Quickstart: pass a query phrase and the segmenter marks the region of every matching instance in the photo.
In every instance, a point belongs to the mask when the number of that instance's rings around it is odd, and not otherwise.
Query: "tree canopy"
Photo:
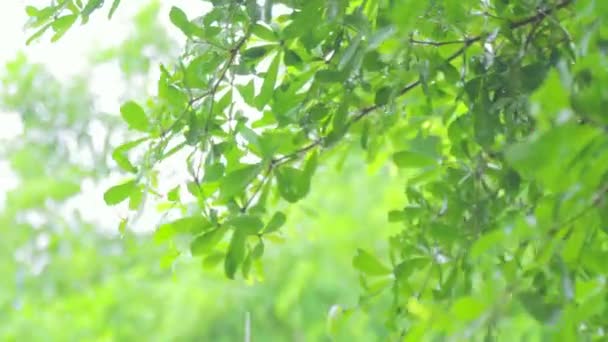
[[[605,259],[608,255],[608,116],[604,111],[608,104],[608,2],[588,0],[427,0],[212,0],[206,13],[189,13],[175,6],[166,14],[188,43],[178,59],[161,65],[154,93],[149,98],[128,100],[116,109],[129,133],[111,153],[112,162],[124,172],[124,180],[105,191],[105,204],[127,207],[131,212],[118,227],[123,233],[149,200],[167,217],[155,230],[154,240],[166,249],[160,260],[167,266],[184,256],[196,259],[208,267],[220,267],[225,275],[243,285],[278,276],[275,260],[263,260],[268,253],[288,253],[281,245],[293,209],[312,192],[320,197],[316,205],[340,210],[340,200],[329,192],[354,186],[354,196],[372,196],[384,187],[394,187],[396,174],[402,203],[395,207],[380,207],[384,201],[369,202],[360,211],[383,210],[385,221],[374,224],[398,227],[390,237],[376,226],[352,227],[364,237],[385,247],[366,245],[348,251],[360,280],[345,285],[361,289],[358,301],[330,307],[327,322],[330,335],[349,325],[348,315],[371,310],[383,320],[388,340],[604,340],[608,323]],[[56,0],[46,7],[27,7],[32,33],[30,42],[50,34],[51,40],[61,39],[79,21],[85,24],[91,15],[115,15],[121,0]],[[188,173],[187,179],[159,180],[162,170],[175,162]],[[323,180],[337,163],[344,176]],[[367,165],[345,162],[358,155]],[[331,232],[318,231],[320,241]],[[158,183],[171,183],[167,190]],[[308,262],[295,257],[295,264]]]

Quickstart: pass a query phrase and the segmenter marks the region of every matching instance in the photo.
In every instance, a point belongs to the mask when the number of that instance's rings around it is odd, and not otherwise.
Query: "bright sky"
[[[30,61],[41,63],[60,80],[65,80],[88,67],[86,57],[91,49],[111,46],[124,39],[128,33],[130,25],[129,20],[144,1],[136,2],[123,1],[111,22],[106,17],[107,8],[95,13],[87,25],[76,25],[58,42],[50,43],[48,37],[42,39],[28,46],[24,46],[28,36],[22,29],[27,19],[24,9],[26,5],[40,5],[48,4],[50,0],[5,0],[0,2],[0,73],[4,72],[4,64],[14,58],[19,51],[23,51]],[[83,184],[83,193],[78,200],[78,208],[87,213],[87,217],[94,215],[93,221],[105,223],[105,228],[115,230],[120,219],[126,212],[115,208],[108,208],[103,201],[101,195],[105,189],[117,180],[115,179],[103,184]],[[93,77],[90,91],[98,100],[98,109],[109,112],[117,112],[120,105],[119,99],[125,86],[120,86],[120,70],[103,65],[101,70],[93,70]],[[171,5],[177,5],[188,13],[200,13],[205,9],[201,0],[178,0],[168,1],[162,0],[161,18],[171,34],[179,41],[183,40],[181,34],[169,24],[168,15]],[[18,135],[22,128],[18,113],[0,112],[0,141]],[[0,210],[3,205],[5,193],[18,184],[11,172],[6,161],[0,159]],[[143,219],[138,229],[147,230],[153,228],[156,218]]]

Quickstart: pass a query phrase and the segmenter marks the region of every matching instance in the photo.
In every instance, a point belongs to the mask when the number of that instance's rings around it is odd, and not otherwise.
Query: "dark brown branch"
[[[319,139],[314,141],[310,144],[303,147],[291,153],[278,158],[272,160],[272,167],[274,167],[282,164],[318,146],[322,144],[322,139]]]
[[[551,8],[544,10],[539,10],[536,15],[517,21],[513,22],[508,26],[512,29],[515,29],[529,24],[537,22],[542,20],[556,11],[566,7],[570,5],[574,1],[570,0],[563,0],[555,6]]]

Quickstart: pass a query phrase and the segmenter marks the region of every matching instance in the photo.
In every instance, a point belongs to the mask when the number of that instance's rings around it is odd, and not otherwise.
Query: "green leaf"
[[[216,266],[222,261],[225,259],[225,254],[220,252],[215,252],[203,258],[203,268],[208,269],[214,268]]]
[[[386,105],[389,101],[389,100],[392,95],[392,88],[387,86],[381,88],[376,92],[375,97],[375,104],[378,106],[382,106]]]
[[[39,11],[36,7],[30,5],[25,7],[26,14],[31,17],[34,17],[38,15]]]
[[[265,105],[269,102],[273,95],[279,67],[280,63],[280,53],[277,53],[268,69],[263,82],[260,92],[256,99],[256,108],[261,111]]]
[[[121,219],[120,223],[119,224],[118,230],[120,235],[122,236],[126,233],[127,225],[128,222],[127,219]]]
[[[137,210],[140,206],[142,202],[144,194],[143,190],[136,188],[131,193],[129,197],[129,209],[132,210]]]
[[[286,49],[284,55],[284,64],[288,66],[300,67],[302,64],[302,58],[294,51],[290,49]]]
[[[71,15],[67,15],[60,17],[53,22],[52,25],[53,28],[56,33],[52,36],[51,41],[54,42],[61,38],[74,23],[78,17],[75,13]]]
[[[233,279],[239,266],[241,265],[245,257],[246,251],[246,235],[239,232],[236,230],[232,236],[226,257],[224,267],[225,273],[228,278]]]
[[[208,75],[213,74],[214,70],[217,69],[223,60],[218,56],[214,54],[206,54],[199,56],[190,62],[185,71],[184,80],[189,88],[197,88],[201,89],[208,87]]]
[[[260,46],[252,47],[246,50],[241,54],[243,58],[247,61],[254,61],[259,59],[263,57],[273,49],[277,46],[275,45],[264,45]]]
[[[240,215],[233,217],[229,218],[225,223],[226,226],[234,227],[236,231],[246,235],[255,235],[265,226],[259,217],[252,215]]]
[[[180,186],[178,185],[169,191],[167,195],[167,199],[170,201],[177,202],[175,201],[180,201]]]
[[[137,188],[137,184],[135,180],[132,180],[127,182],[114,186],[108,189],[104,194],[104,201],[109,205],[115,205],[120,203],[125,200],[130,196],[132,191],[133,191]]]
[[[548,323],[551,318],[558,314],[561,308],[559,304],[555,303],[547,302],[543,297],[536,293],[532,292],[526,292],[518,295],[518,298],[520,302],[529,314],[541,323]]]
[[[27,39],[26,44],[27,45],[28,45],[35,40],[42,36],[51,26],[51,24],[47,24],[37,31],[31,36]]]
[[[262,239],[259,240],[259,241],[253,249],[251,253],[251,258],[254,259],[258,259],[262,257],[264,252],[264,243]]]
[[[365,251],[361,249],[357,249],[357,253],[353,260],[353,266],[360,271],[368,275],[372,276],[376,276],[389,275],[392,271],[373,256]]]
[[[100,8],[103,4],[104,0],[89,0],[86,5],[83,9],[81,13],[83,17],[83,23],[85,23],[88,21],[89,17],[96,9]]]
[[[121,0],[114,0],[111,6],[110,10],[108,14],[108,19],[112,19],[113,16],[115,12],[120,4]]]
[[[234,171],[226,175],[221,181],[220,189],[221,197],[224,199],[229,199],[243,192],[249,183],[253,181],[262,169],[262,164],[251,164]]]
[[[351,62],[352,61],[355,54],[359,48],[362,36],[361,34],[358,34],[350,43],[349,45],[340,59],[339,63],[338,64],[338,69],[341,70],[345,69]]]
[[[254,35],[264,40],[274,42],[274,41],[278,41],[278,36],[269,28],[261,24],[257,23],[252,26],[251,31]]]
[[[221,240],[227,231],[227,228],[223,227],[220,227],[207,232],[197,237],[191,242],[190,246],[190,250],[193,256],[198,256],[210,253],[213,249]]]
[[[192,35],[192,25],[188,19],[184,11],[177,7],[173,6],[170,11],[169,16],[172,23],[184,33],[188,37]]]
[[[286,200],[291,203],[297,202],[308,194],[310,187],[310,179],[303,171],[288,166],[284,166],[275,170],[275,176],[277,180],[279,193]]]
[[[122,117],[129,126],[131,128],[139,131],[146,132],[148,131],[150,124],[146,115],[144,111],[135,101],[129,101],[122,105],[120,109]]]
[[[286,221],[286,216],[283,212],[279,211],[277,211],[272,217],[270,220],[267,224],[263,231],[264,234],[269,234],[279,230],[285,223]]]
[[[128,142],[127,142],[115,148],[112,153],[112,157],[119,167],[124,170],[133,173],[137,172],[137,168],[130,162],[127,155],[128,151],[132,149],[148,139],[149,138],[143,138]]]
[[[210,164],[205,166],[205,171],[203,179],[203,182],[207,183],[210,182],[214,182],[218,180],[222,177],[224,173],[225,167],[223,164],[218,162],[219,163]]]
[[[198,234],[214,226],[212,223],[204,217],[199,215],[183,217],[161,225],[155,233],[155,241],[163,241],[177,234]]]
[[[434,165],[438,162],[433,158],[427,155],[420,153],[412,151],[405,150],[393,154],[393,160],[396,165],[400,168],[425,168]]]
[[[254,101],[255,91],[254,84],[253,80],[252,80],[245,85],[238,85],[236,86],[239,92],[239,93],[247,105],[254,106]]]

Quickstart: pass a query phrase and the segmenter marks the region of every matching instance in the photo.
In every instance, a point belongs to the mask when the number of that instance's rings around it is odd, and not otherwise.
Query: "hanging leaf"
[[[241,265],[244,260],[246,251],[246,235],[237,231],[235,231],[232,236],[226,257],[224,267],[225,273],[228,278],[233,279],[239,266]]]
[[[135,180],[132,180],[112,187],[107,190],[104,194],[104,201],[109,205],[114,205],[118,204],[127,199],[136,188],[137,184]]]
[[[144,132],[147,132],[150,126],[148,119],[144,111],[138,104],[133,101],[129,101],[122,105],[120,110],[123,118],[132,129]]]
[[[369,275],[374,276],[378,276],[391,274],[392,270],[385,266],[373,256],[365,251],[361,249],[357,249],[357,253],[353,260],[353,266],[360,271]]]
[[[260,172],[262,168],[262,164],[252,164],[243,167],[228,174],[223,178],[221,180],[220,189],[221,197],[224,199],[228,199],[233,197],[243,192],[249,183],[255,179]]]
[[[277,53],[267,71],[265,75],[263,83],[259,94],[256,98],[256,106],[258,110],[262,110],[265,105],[269,102],[273,95],[279,67],[280,63],[280,53]]]
[[[264,229],[264,234],[269,234],[279,230],[285,223],[286,221],[286,217],[284,213],[280,211],[277,211],[272,217]]]

